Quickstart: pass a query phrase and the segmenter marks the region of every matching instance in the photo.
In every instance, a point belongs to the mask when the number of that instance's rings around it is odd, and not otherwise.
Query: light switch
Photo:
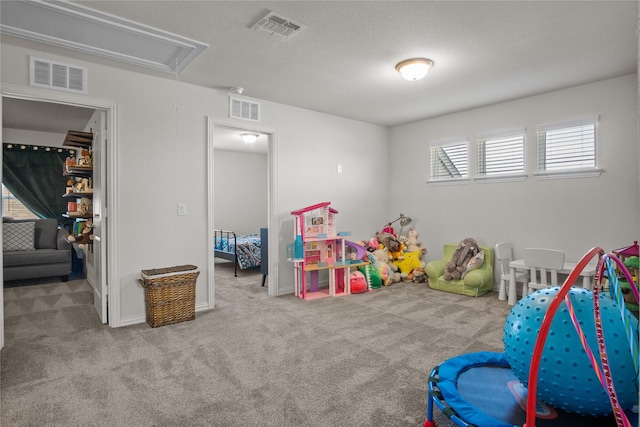
[[[338,164],[337,167],[337,173],[340,174],[343,172],[343,168],[342,164]]]
[[[178,203],[178,215],[181,216],[185,216],[187,213],[187,208],[186,203],[180,202],[182,203]]]

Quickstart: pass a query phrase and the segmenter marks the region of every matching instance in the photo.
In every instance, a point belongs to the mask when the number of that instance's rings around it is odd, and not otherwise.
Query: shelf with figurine
[[[92,223],[93,217],[93,155],[92,151],[93,133],[69,130],[62,145],[77,148],[65,159],[62,175],[67,178],[66,185],[66,193],[61,197],[70,199],[67,203],[67,212],[61,216],[75,220],[70,235],[67,236],[67,240],[72,243],[89,244],[93,243],[93,227]]]
[[[91,177],[93,173],[93,154],[91,148],[91,143],[69,143],[66,138],[62,145],[75,147],[77,149],[75,154],[70,154],[66,159],[64,165],[63,176],[68,176]],[[91,142],[93,133],[86,133],[87,135],[91,135]],[[78,132],[76,131],[68,131],[71,132]]]
[[[63,172],[63,176],[70,176],[91,177],[93,174],[93,168],[84,166],[65,165],[65,169]]]
[[[89,178],[73,176],[69,176],[67,180],[66,185],[66,193],[61,197],[68,198],[82,198],[84,197],[89,198],[93,198],[93,180]]]
[[[93,191],[89,191],[91,192],[71,192],[67,193],[62,196],[64,198],[81,198],[85,197],[90,198],[88,197],[93,197]]]

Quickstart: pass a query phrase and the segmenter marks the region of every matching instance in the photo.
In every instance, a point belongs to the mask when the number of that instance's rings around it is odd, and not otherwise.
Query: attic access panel
[[[168,72],[180,72],[209,45],[200,42],[73,3],[49,0],[36,2],[32,1],[0,1],[0,31],[5,34],[66,48],[140,66]]]

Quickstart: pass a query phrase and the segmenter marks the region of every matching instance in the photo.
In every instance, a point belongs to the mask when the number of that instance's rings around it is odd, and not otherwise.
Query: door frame
[[[208,192],[208,258],[209,308],[215,307],[215,266],[213,242],[214,238],[214,146],[215,127],[261,133],[268,136],[267,170],[268,188],[267,228],[268,240],[268,274],[267,278],[268,296],[279,296],[278,267],[279,263],[278,242],[279,231],[278,224],[278,198],[277,161],[278,143],[277,130],[249,123],[240,123],[236,121],[219,120],[208,117],[207,122]]]
[[[107,266],[102,266],[107,268],[108,304],[108,310],[109,326],[114,327],[120,326],[120,293],[117,254],[117,232],[118,228],[117,221],[117,178],[117,131],[118,104],[114,101],[94,98],[63,92],[55,92],[50,90],[3,83],[0,87],[0,104],[3,98],[13,98],[38,102],[47,102],[106,111],[107,139],[107,175],[105,184],[107,188],[106,196],[109,203],[106,210],[108,221],[107,234]],[[4,347],[4,324],[3,293],[0,293],[0,348]]]

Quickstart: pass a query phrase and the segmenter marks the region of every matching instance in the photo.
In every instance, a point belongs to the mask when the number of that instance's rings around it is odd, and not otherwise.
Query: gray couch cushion
[[[35,241],[35,229],[33,220],[28,222],[8,223],[3,223],[3,251],[27,251],[35,249],[34,243]]]
[[[4,224],[12,224],[35,223],[34,240],[34,246],[29,249],[57,249],[57,243],[58,221],[52,218],[40,219],[16,219],[5,217],[4,216],[3,221]],[[4,251],[9,250],[5,244]]]
[[[3,262],[5,267],[11,266],[28,265],[40,265],[60,263],[70,262],[71,260],[70,252],[65,250],[45,249],[38,249],[40,250],[26,251],[3,252]]]
[[[35,249],[57,249],[57,240],[58,220],[51,218],[47,219],[38,219],[35,223]]]

